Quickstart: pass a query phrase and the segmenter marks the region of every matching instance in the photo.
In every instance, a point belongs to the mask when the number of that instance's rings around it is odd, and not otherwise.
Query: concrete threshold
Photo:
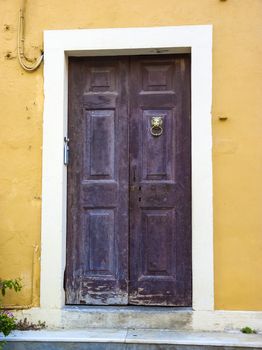
[[[39,342],[46,343],[100,343],[108,344],[110,343],[121,344],[140,344],[177,345],[217,347],[250,348],[262,348],[262,334],[243,334],[239,332],[211,332],[181,331],[142,329],[102,329],[52,330],[30,331],[15,331],[10,335],[6,339],[8,343],[19,342],[26,343],[30,342],[39,343]]]
[[[62,327],[69,329],[80,328],[119,328],[162,329],[172,329],[189,330],[192,322],[192,308],[157,307],[139,306],[105,306],[89,306],[85,307],[73,306],[68,306],[62,309]]]

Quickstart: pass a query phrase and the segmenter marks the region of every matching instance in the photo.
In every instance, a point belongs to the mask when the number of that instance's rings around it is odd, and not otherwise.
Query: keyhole
[[[138,187],[139,191],[141,191],[141,186]],[[141,202],[141,197],[138,198],[139,202]]]

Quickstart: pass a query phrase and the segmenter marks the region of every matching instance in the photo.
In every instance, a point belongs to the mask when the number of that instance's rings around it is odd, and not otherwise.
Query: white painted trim
[[[95,29],[85,30],[65,30],[45,31],[44,36],[45,53],[44,70],[44,95],[43,157],[42,200],[42,230],[41,279],[41,308],[50,310],[64,307],[63,275],[65,266],[66,226],[66,169],[63,163],[63,139],[67,131],[67,56],[74,55],[88,56],[146,54],[185,52],[191,52],[192,60],[191,78],[192,82],[191,94],[192,98],[192,207],[193,303],[193,310],[214,310],[213,235],[212,169],[212,141],[211,118],[212,82],[212,26],[208,25],[198,26],[134,28]]]

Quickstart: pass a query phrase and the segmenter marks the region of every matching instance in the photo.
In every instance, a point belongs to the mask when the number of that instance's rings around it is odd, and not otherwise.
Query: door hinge
[[[66,167],[69,163],[69,139],[68,137],[64,137],[64,164]]]

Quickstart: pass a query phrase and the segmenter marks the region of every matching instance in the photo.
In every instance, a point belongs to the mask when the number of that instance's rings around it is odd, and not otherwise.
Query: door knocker
[[[163,123],[163,118],[160,116],[156,116],[158,117],[152,117],[151,120],[151,127],[150,131],[152,135],[153,136],[157,136],[155,137],[162,135],[163,131],[162,125]]]

